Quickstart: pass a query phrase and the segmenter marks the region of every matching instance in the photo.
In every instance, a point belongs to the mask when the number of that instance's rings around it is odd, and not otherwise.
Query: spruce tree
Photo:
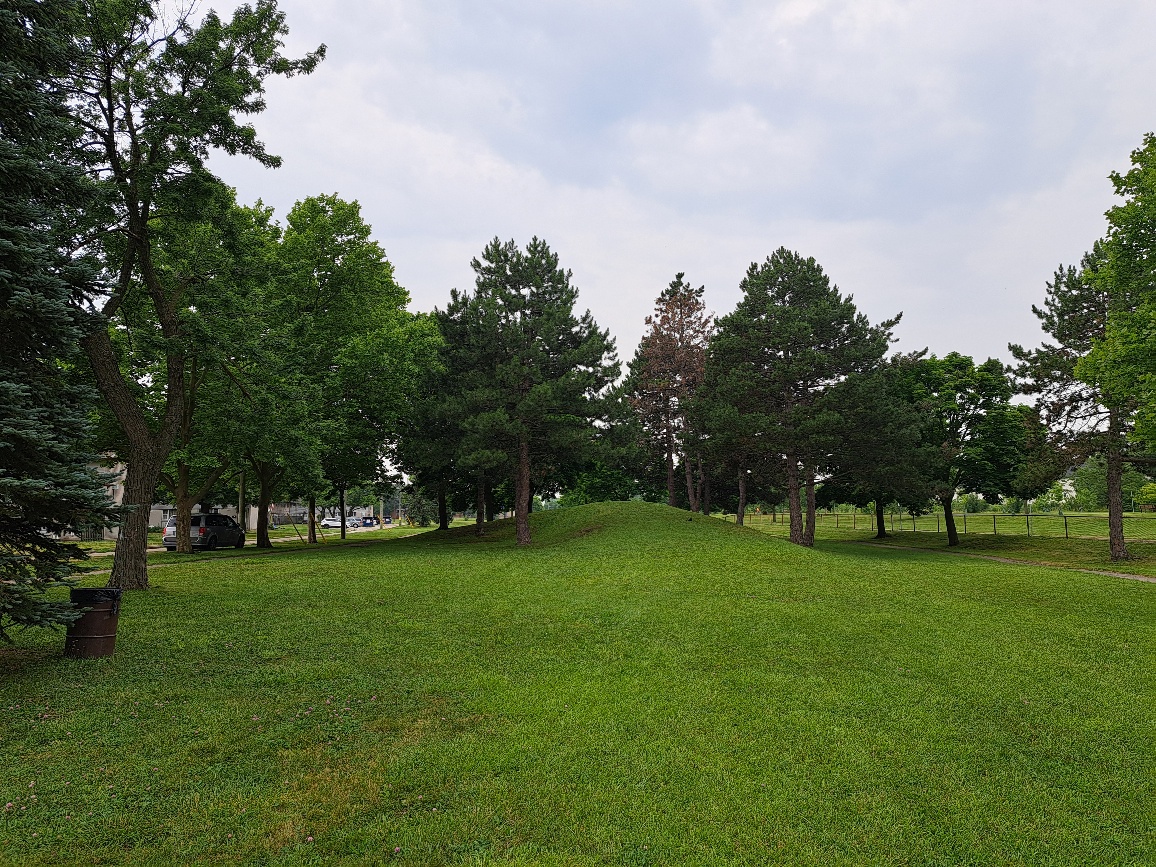
[[[87,450],[89,394],[69,381],[69,367],[74,364],[84,325],[74,305],[83,297],[92,271],[69,255],[68,217],[93,202],[86,178],[63,162],[60,155],[78,135],[67,116],[58,82],[68,71],[72,7],[65,3],[7,2],[0,11],[0,213],[0,639],[11,641],[11,629],[64,624],[76,616],[70,604],[47,600],[45,590],[68,583],[79,548],[60,541],[60,535],[83,525],[105,525],[108,513],[103,481],[92,468],[95,459]]]

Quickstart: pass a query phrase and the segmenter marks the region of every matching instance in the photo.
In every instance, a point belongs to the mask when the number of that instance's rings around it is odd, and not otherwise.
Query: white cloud
[[[327,41],[330,56],[313,76],[271,83],[268,110],[255,124],[286,166],[275,173],[226,157],[214,164],[245,200],[260,196],[284,213],[294,200],[323,191],[358,199],[420,309],[444,303],[450,287],[471,285],[469,261],[491,237],[545,237],[573,272],[584,304],[619,337],[621,355],[629,358],[654,298],[677,270],[707,287],[709,303],[721,314],[734,306],[744,268],[782,244],[818,258],[837,283],[877,320],[903,309],[902,347],[1003,355],[1007,341],[1031,342],[1037,333],[1030,310],[1059,261],[1075,262],[1101,231],[1111,192],[1105,177],[1156,123],[1155,59],[1148,46],[1156,9],[1133,3],[976,3],[804,0],[777,3],[547,4],[516,0],[486,4],[356,3],[283,1],[291,32],[289,50],[299,53]]]

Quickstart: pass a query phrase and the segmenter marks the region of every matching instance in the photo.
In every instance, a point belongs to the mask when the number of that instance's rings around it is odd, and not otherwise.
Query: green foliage
[[[82,554],[75,546],[61,542],[58,535],[84,525],[104,526],[110,516],[101,478],[94,469],[87,415],[92,402],[88,390],[78,386],[70,373],[77,363],[77,345],[84,333],[84,323],[77,310],[94,278],[86,262],[69,256],[75,214],[94,203],[87,179],[65,161],[80,132],[67,118],[62,81],[71,62],[72,10],[64,3],[10,2],[0,8],[0,322],[0,640],[12,641],[12,629],[68,624],[77,614],[68,603],[45,594],[69,582],[75,568],[69,560]]]
[[[463,431],[457,455],[461,470],[492,479],[514,471],[514,508],[521,524],[521,544],[530,542],[525,517],[533,492],[551,492],[586,462],[598,434],[593,421],[607,416],[607,393],[619,370],[612,338],[596,324],[590,312],[575,316],[577,289],[570,283],[571,273],[559,267],[558,258],[545,242],[534,237],[523,252],[513,241],[502,243],[496,237],[471,264],[476,276],[474,293],[452,292],[446,311],[436,314],[449,350],[447,370],[454,383],[455,403],[451,416]]]
[[[991,502],[999,502],[1003,494],[1012,493],[1022,460],[1025,434],[1021,414],[1009,403],[1013,390],[1003,365],[994,358],[977,365],[970,358],[953,352],[941,359],[933,356],[921,362],[915,394],[926,410],[927,437],[938,449],[937,460],[931,475],[937,496],[951,501],[959,489],[981,494]]]
[[[1106,461],[1100,455],[1089,459],[1077,469],[1073,475],[1074,495],[1068,505],[1073,510],[1087,512],[1105,511],[1108,502]],[[1137,497],[1138,491],[1151,481],[1149,477],[1134,469],[1126,469],[1122,474],[1121,486],[1125,503]]]
[[[864,506],[874,502],[889,503],[895,501],[909,505],[926,503],[931,493],[928,474],[935,458],[934,444],[925,440],[925,418],[916,397],[919,369],[923,352],[910,355],[897,355],[876,369],[853,375],[833,387],[822,402],[833,436],[828,479],[824,482],[820,498],[823,503],[844,502]]]
[[[1033,500],[1032,504],[1034,512],[1050,512],[1061,511],[1069,502],[1068,494],[1062,483],[1057,481],[1045,492]]]
[[[1149,482],[1136,491],[1134,496],[1137,503],[1148,505],[1156,504],[1156,483]]]
[[[956,501],[955,506],[959,511],[973,514],[983,512],[991,509],[991,504],[978,495],[973,493],[969,493],[959,497]]]
[[[409,521],[416,524],[420,527],[429,527],[437,517],[437,500],[421,488],[410,484],[401,492],[401,502]]]
[[[1097,281],[1111,297],[1111,306],[1106,332],[1086,358],[1082,359],[1077,372],[1086,381],[1095,383],[1106,396],[1109,404],[1134,404],[1138,407],[1137,432],[1150,449],[1156,449],[1156,280],[1156,135],[1149,133],[1131,157],[1132,167],[1124,174],[1113,172],[1110,176],[1116,192],[1124,201],[1108,210],[1109,234],[1104,244],[1105,262],[1097,275]]]
[[[821,406],[824,393],[847,376],[869,370],[882,360],[898,317],[873,327],[848,296],[843,296],[815,260],[781,248],[762,263],[752,263],[741,285],[743,297],[734,311],[718,320],[718,329],[709,346],[704,384],[696,412],[714,458],[757,484],[786,486],[798,542],[804,542],[797,492],[803,477],[813,478],[834,440],[831,415]]]

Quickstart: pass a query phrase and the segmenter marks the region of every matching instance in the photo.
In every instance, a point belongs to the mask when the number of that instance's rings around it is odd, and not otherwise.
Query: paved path
[[[838,540],[838,544],[853,544],[885,549],[931,554],[941,554],[974,558],[1014,565],[1067,569],[1084,573],[1115,577],[1151,583],[1156,583],[1156,577],[1119,572],[1033,561],[1008,558],[961,551],[947,551],[886,544],[865,540]]]

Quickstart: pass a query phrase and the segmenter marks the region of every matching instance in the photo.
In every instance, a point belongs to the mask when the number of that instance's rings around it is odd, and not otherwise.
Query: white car
[[[341,519],[340,515],[335,517],[326,517],[320,522],[320,526],[324,529],[340,529],[341,525]]]

